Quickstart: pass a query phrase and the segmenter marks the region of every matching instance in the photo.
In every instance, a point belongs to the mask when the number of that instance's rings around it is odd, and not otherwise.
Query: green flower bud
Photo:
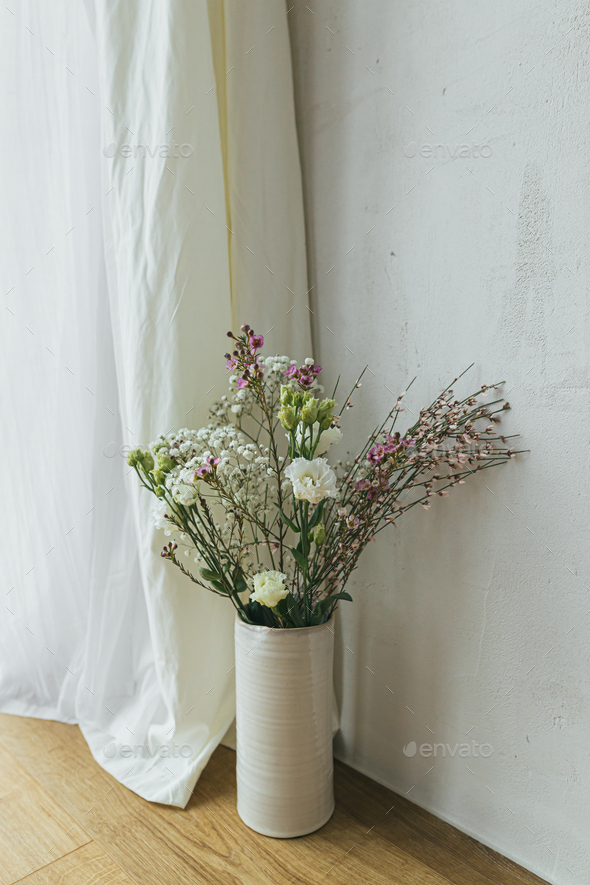
[[[293,388],[289,385],[281,385],[280,402],[284,405],[293,405]]]
[[[174,466],[173,462],[168,455],[158,455],[158,464],[159,468],[165,472],[169,472],[172,468]]]
[[[318,411],[318,420],[322,420],[328,416],[332,419],[334,410],[336,406],[336,402],[332,399],[326,398],[319,404]]]
[[[326,398],[319,405],[317,419],[323,432],[329,428],[333,419],[333,413],[337,403],[333,399]]]
[[[321,523],[312,529],[308,536],[309,540],[315,542],[316,546],[320,546],[324,544],[326,537],[325,525]]]
[[[137,465],[138,461],[137,457],[137,453],[134,449],[133,451],[129,452],[127,456],[127,462],[129,466],[134,467]]]
[[[165,493],[164,489],[160,487],[158,487],[154,490],[154,494],[159,498],[164,497]]]
[[[313,425],[317,419],[318,415],[318,402],[314,397],[304,404],[301,410],[301,418],[304,423],[308,425]]]
[[[146,472],[153,470],[154,466],[154,460],[150,452],[145,452],[143,459],[143,466]]]
[[[290,432],[295,429],[299,421],[295,407],[288,405],[284,405],[281,409],[278,415],[279,420],[285,430]]]
[[[301,393],[297,392],[293,394],[293,405],[296,409],[300,407],[303,401],[303,397]]]
[[[152,471],[152,476],[153,474],[154,479],[158,486],[164,485],[166,476],[165,472],[159,469],[157,469]]]

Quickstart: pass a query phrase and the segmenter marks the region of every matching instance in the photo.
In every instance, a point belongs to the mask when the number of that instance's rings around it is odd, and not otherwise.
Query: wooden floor
[[[501,885],[541,885],[543,881],[398,796],[343,765],[336,763],[336,811],[331,821],[316,834],[294,840],[275,840],[257,835],[243,824],[236,813],[235,758],[233,751],[220,747],[214,754],[186,810],[148,803],[116,782],[93,759],[77,727],[54,722],[0,715],[0,885],[106,885],[222,885],[282,885],[288,883],[339,885]]]

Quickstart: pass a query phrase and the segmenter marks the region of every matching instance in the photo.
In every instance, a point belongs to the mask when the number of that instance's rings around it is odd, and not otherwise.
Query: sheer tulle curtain
[[[194,589],[158,558],[163,538],[151,528],[148,497],[141,494],[124,460],[125,447],[147,442],[163,430],[203,422],[210,399],[223,392],[226,381],[220,358],[226,328],[247,321],[266,332],[269,348],[303,357],[310,351],[300,177],[295,133],[286,8],[281,0],[255,3],[181,0],[150,4],[137,0],[23,1],[4,11],[1,41],[1,267],[4,301],[1,336],[4,471],[1,506],[3,615],[0,621],[0,711],[79,723],[97,761],[127,786],[149,799],[183,806],[210,755],[234,717],[233,611],[214,595]]]

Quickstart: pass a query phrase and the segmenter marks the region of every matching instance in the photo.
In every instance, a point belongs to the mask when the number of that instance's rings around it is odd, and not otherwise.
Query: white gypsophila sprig
[[[264,527],[276,520],[276,509],[273,504],[276,491],[276,478],[271,468],[268,448],[248,440],[232,422],[217,422],[195,431],[184,429],[158,438],[150,447],[156,459],[169,458],[172,464],[165,477],[164,484],[175,505],[190,508],[199,501],[208,500],[208,506],[220,519],[215,524],[215,530],[222,545],[230,553],[239,549],[241,567],[245,575],[260,566],[260,545],[265,546]],[[157,527],[163,528],[168,536],[177,537],[174,524],[162,516],[169,506],[160,500],[153,517]],[[210,484],[205,476],[198,475],[213,462],[215,466],[215,484]],[[205,527],[199,509],[194,507],[191,518],[195,528]]]
[[[164,534],[169,537],[173,536],[178,531],[177,527],[168,517],[167,513],[168,505],[163,499],[156,499],[152,506],[151,513],[153,523],[156,528],[164,531]]]
[[[229,395],[224,395],[214,403],[209,411],[209,415],[213,424],[222,424],[230,420],[239,422],[241,418],[251,415],[256,407],[256,399],[252,391],[248,388],[237,388],[239,377],[236,373],[229,376]],[[284,381],[284,372],[292,361],[286,356],[277,355],[261,358],[261,365],[263,369],[266,392],[270,399],[278,397],[281,385]]]

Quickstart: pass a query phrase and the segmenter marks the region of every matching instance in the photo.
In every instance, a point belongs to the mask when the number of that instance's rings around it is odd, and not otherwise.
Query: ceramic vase
[[[333,619],[323,625],[307,628],[282,629],[248,625],[237,618],[235,628],[237,766],[238,814],[250,828],[264,835],[279,838],[291,838],[314,832],[328,821],[334,811],[332,735],[333,655],[334,644]]]

